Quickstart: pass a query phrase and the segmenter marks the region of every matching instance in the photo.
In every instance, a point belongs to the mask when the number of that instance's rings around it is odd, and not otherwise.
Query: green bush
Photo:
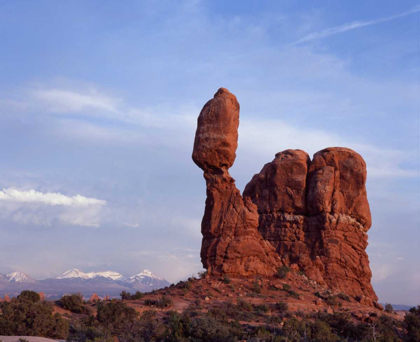
[[[254,305],[254,311],[256,314],[261,316],[269,312],[269,307],[267,305],[263,304],[258,304],[260,305]]]
[[[132,295],[131,294],[131,293],[126,291],[122,291],[120,294],[121,299],[124,300],[130,300]]]
[[[138,315],[137,311],[133,308],[127,306],[126,303],[119,301],[112,301],[107,303],[99,302],[97,308],[97,319],[99,323],[105,327],[113,334],[123,334],[127,330],[132,329],[136,322]]]
[[[144,294],[142,292],[138,291],[136,291],[136,293],[132,295],[130,292],[122,291],[120,295],[122,300],[137,300],[143,298]]]
[[[242,299],[238,299],[237,304],[238,309],[244,311],[252,311],[253,309],[251,303],[247,302],[248,301]]]
[[[327,322],[319,320],[317,320],[312,324],[311,329],[311,341],[318,342],[334,342],[339,341],[339,340],[338,336],[333,333],[330,326]]]
[[[407,331],[407,341],[410,342],[416,342],[420,341],[420,305],[416,307],[418,308],[412,308],[410,309],[408,314],[405,316],[404,320],[404,324]]]
[[[26,291],[23,291],[16,297],[20,300],[26,300],[32,302],[39,302],[40,300],[40,295],[36,292],[28,290],[24,290]]]
[[[226,284],[230,284],[231,282],[231,280],[229,276],[225,274],[223,277],[223,282]]]
[[[393,313],[394,310],[392,305],[390,303],[386,303],[385,308],[385,312],[389,313]]]
[[[290,268],[286,266],[283,266],[277,269],[277,277],[280,279],[285,279],[290,270]]]
[[[155,306],[159,308],[167,308],[172,306],[173,304],[173,302],[171,298],[165,295],[158,299],[146,299],[144,303],[145,305],[150,306]]]
[[[69,325],[67,321],[62,318],[60,314],[53,314],[52,306],[43,301],[39,301],[39,296],[34,296],[32,291],[23,291],[17,298],[13,298],[9,303],[2,303],[2,312],[0,316],[0,335],[19,335],[48,337],[55,339],[63,339],[67,338],[69,330]]]
[[[290,291],[291,289],[291,285],[287,284],[283,284],[283,290],[286,291]]]
[[[65,295],[61,297],[57,304],[63,308],[70,311],[74,313],[81,313],[85,312],[85,303],[83,299],[83,296],[79,293],[80,294]]]
[[[331,306],[335,306],[338,305],[338,301],[336,296],[327,296],[329,297],[325,298],[325,302],[329,305]]]
[[[144,294],[141,292],[140,291],[136,291],[135,294],[134,293],[131,297],[132,300],[138,300],[144,297]]]
[[[208,274],[208,272],[206,271],[201,271],[203,272],[198,272],[198,275],[200,279],[201,279],[205,278]]]
[[[168,296],[164,295],[158,300],[157,307],[162,308],[167,308],[173,306],[173,302],[171,298]]]
[[[288,291],[289,296],[296,299],[300,299],[299,294],[296,292],[292,290]]]
[[[253,293],[258,294],[260,294],[262,290],[260,285],[259,284],[259,283],[258,279],[254,279],[254,280],[252,284],[252,289]]]
[[[280,313],[282,314],[286,312],[287,312],[288,308],[288,304],[284,302],[281,301],[279,302],[275,305],[276,310]]]
[[[341,292],[341,293],[338,294],[337,297],[345,301],[351,302],[350,301],[350,297],[346,294]]]

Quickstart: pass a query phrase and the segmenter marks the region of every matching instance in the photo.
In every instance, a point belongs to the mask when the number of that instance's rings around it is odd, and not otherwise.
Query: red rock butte
[[[201,260],[210,275],[224,274],[243,277],[262,276],[273,277],[280,266],[286,266],[305,273],[308,278],[338,291],[361,298],[367,305],[376,305],[377,297],[372,287],[368,256],[365,251],[367,246],[367,232],[371,226],[371,215],[365,186],[367,175],[365,162],[359,154],[347,148],[333,147],[317,152],[311,160],[308,154],[301,150],[287,150],[276,154],[274,160],[268,163],[249,181],[242,196],[228,170],[235,162],[238,137],[239,115],[240,107],[236,97],[225,88],[220,88],[211,100],[206,103],[199,116],[192,157],[195,163],[203,170],[207,188],[207,196],[202,224],[202,236]]]

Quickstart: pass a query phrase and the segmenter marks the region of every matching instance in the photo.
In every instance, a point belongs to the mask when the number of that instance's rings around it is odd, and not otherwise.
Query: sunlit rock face
[[[262,275],[273,276],[281,265],[303,271],[311,279],[348,294],[362,296],[373,305],[377,298],[370,283],[371,279],[368,257],[365,251],[367,246],[367,232],[371,225],[371,216],[365,186],[367,174],[366,165],[362,157],[350,149],[337,147],[327,148],[315,154],[312,161],[306,152],[299,150],[287,150],[276,154],[274,160],[266,164],[261,171],[252,178],[241,195],[228,171],[235,161],[237,145],[240,107],[236,97],[224,88],[220,88],[211,100],[207,102],[199,115],[192,159],[204,172],[207,188],[207,199],[202,225],[203,239],[201,253],[202,265],[213,275],[228,274],[242,276]]]

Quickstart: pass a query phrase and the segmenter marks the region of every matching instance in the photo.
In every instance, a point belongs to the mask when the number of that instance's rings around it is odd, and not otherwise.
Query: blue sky
[[[84,271],[113,270],[130,274],[148,268],[171,281],[177,281],[201,270],[199,251],[201,242],[200,223],[204,209],[205,186],[201,171],[190,161],[197,117],[203,105],[222,86],[235,93],[242,107],[237,160],[231,171],[240,189],[278,152],[288,148],[300,148],[311,154],[327,146],[345,146],[360,152],[368,164],[368,194],[373,216],[368,248],[373,274],[373,285],[382,302],[420,304],[419,93],[419,41],[420,3],[413,1],[207,1],[14,1],[0,0],[0,248],[0,272],[22,270],[38,278],[54,276],[74,266]]]

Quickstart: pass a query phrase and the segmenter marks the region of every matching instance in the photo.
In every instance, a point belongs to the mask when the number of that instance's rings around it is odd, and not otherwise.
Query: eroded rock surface
[[[299,150],[287,150],[276,154],[275,159],[264,166],[260,173],[254,176],[241,195],[228,171],[235,161],[238,135],[239,115],[239,105],[235,96],[222,87],[204,107],[199,116],[192,160],[203,170],[207,186],[207,196],[205,212],[202,223],[203,240],[201,254],[203,264],[210,274],[231,274],[243,276],[258,275],[273,276],[279,266],[284,265],[303,271],[312,280],[354,296],[364,296],[374,302],[377,298],[370,283],[371,274],[367,253],[367,232],[371,225],[371,218],[365,185],[367,175],[365,162],[361,156],[350,149],[337,147],[325,149],[316,153],[312,161],[306,152]]]

